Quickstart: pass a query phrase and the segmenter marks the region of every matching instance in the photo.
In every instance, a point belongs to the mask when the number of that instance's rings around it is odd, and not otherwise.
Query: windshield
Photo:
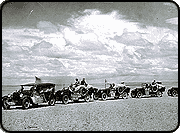
[[[23,90],[29,90],[34,86],[23,86]]]

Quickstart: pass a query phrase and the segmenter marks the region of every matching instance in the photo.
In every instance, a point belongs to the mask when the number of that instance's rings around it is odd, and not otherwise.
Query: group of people
[[[76,88],[77,86],[82,85],[87,86],[88,85],[85,80],[85,78],[83,78],[81,82],[77,79],[79,78],[77,78],[76,77],[75,82],[74,84]]]

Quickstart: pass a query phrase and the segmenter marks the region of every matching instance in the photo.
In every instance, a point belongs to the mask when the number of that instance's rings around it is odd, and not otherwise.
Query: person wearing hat
[[[82,81],[81,80],[81,85],[83,85],[87,87],[88,84],[86,82],[84,77]]]
[[[75,84],[75,88],[76,87],[80,85],[80,83],[78,79],[77,77],[75,80],[74,86]]]
[[[156,85],[156,83],[155,78],[153,82],[152,80],[152,85]]]

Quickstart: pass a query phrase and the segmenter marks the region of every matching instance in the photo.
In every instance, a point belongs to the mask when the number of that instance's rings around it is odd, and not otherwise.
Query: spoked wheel
[[[101,100],[106,100],[107,98],[107,94],[105,93],[103,93],[101,98],[103,99]]]
[[[178,92],[175,90],[172,91],[172,96],[174,97],[178,96]]]
[[[3,109],[8,110],[6,109],[10,109],[10,106],[8,102],[8,98],[4,98],[2,102],[4,103],[2,103]]]
[[[136,97],[136,94],[135,93],[131,93],[131,97],[134,98]]]
[[[26,99],[23,99],[22,104],[23,109],[28,109],[30,106],[30,100],[28,98],[24,98]]]
[[[94,100],[98,100],[98,96],[94,94],[93,97]]]
[[[85,99],[86,102],[89,102],[90,100],[90,95],[86,95],[84,99]]]
[[[142,93],[140,90],[138,93],[137,91],[137,98],[141,98],[143,94]]]
[[[158,91],[157,94],[158,97],[162,97],[162,92],[160,91]]]
[[[69,97],[66,95],[65,94],[62,98],[62,102],[65,104],[68,104],[69,102]]]
[[[83,96],[85,96],[87,91],[84,87],[81,87],[80,90],[80,94]]]
[[[167,95],[170,96],[171,95],[170,90],[168,90]]]
[[[48,102],[48,105],[53,106],[55,105],[55,100],[54,96],[51,96]]]
[[[127,92],[124,92],[122,96],[123,99],[127,99],[128,97],[128,96]]]

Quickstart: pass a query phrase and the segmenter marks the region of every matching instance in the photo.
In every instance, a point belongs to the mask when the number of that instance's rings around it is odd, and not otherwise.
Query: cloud
[[[113,11],[105,14],[98,10],[93,10],[89,9],[77,14],[73,14],[71,18],[69,18],[69,25],[52,24],[51,22],[45,21],[41,21],[37,23],[37,29],[32,29],[28,28],[24,29],[3,29],[2,36],[2,77],[23,76],[28,77],[36,75],[39,76],[58,76],[62,75],[67,76],[67,75],[74,76],[97,76],[102,77],[106,75],[130,75],[128,76],[137,75],[151,75],[155,73],[160,73],[168,71],[174,71],[178,69],[178,33],[170,29],[150,26],[146,26],[146,28],[139,28],[137,23],[126,20],[116,11]]]
[[[174,17],[176,18],[171,18],[166,20],[166,23],[175,24],[173,25],[178,25],[178,17]]]
[[[44,41],[39,42],[41,43],[36,44],[30,48],[33,49],[45,49],[43,48],[47,49],[52,47],[53,45],[51,43]]]
[[[58,27],[51,23],[52,22],[44,21],[39,21],[37,24],[37,28],[41,30],[42,32],[43,30],[45,34],[57,32],[58,31]]]

